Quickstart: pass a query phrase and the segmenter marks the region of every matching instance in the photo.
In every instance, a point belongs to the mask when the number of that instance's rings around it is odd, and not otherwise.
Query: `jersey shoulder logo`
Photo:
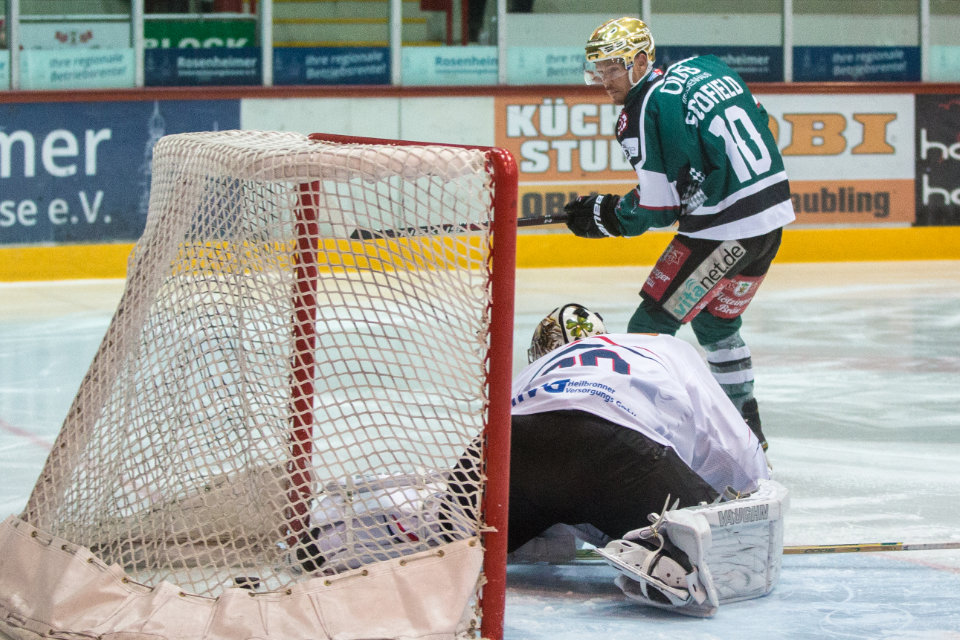
[[[622,136],[626,129],[628,120],[626,110],[622,110],[618,119],[617,126],[617,135]]]

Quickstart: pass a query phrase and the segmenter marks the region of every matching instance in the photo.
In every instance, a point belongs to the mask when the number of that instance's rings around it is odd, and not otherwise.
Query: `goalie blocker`
[[[643,604],[692,616],[707,617],[714,615],[721,604],[764,596],[772,590],[779,578],[783,549],[783,517],[788,507],[787,489],[773,480],[762,480],[756,492],[747,496],[681,509],[665,509],[663,513],[650,515],[652,525],[627,533],[622,539],[614,540],[598,551],[607,563],[620,572],[615,583],[628,597]]]

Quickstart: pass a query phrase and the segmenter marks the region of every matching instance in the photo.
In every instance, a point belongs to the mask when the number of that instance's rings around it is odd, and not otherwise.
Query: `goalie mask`
[[[601,316],[576,303],[570,303],[555,309],[539,323],[535,329],[528,353],[528,359],[531,363],[555,349],[571,342],[596,335],[607,333]]]
[[[643,52],[648,57],[648,70],[652,69],[655,58],[655,46],[649,27],[640,19],[623,17],[607,21],[593,32],[585,47],[584,79],[587,85],[603,84],[604,74],[597,69],[597,63],[603,61],[616,61],[622,64],[623,72],[628,74],[632,69],[636,56]],[[641,78],[634,85],[638,84]]]

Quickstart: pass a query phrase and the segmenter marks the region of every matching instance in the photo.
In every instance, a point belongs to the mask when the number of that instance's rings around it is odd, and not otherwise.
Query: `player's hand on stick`
[[[620,198],[614,195],[607,195],[582,196],[566,204],[564,210],[567,215],[566,223],[571,232],[580,237],[589,238],[600,238],[622,236],[619,220],[616,215],[616,208]]]

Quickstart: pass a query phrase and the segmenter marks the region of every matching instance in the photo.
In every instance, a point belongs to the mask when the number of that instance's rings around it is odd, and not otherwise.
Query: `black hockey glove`
[[[601,238],[618,236],[622,235],[619,221],[616,215],[616,208],[620,198],[614,195],[582,196],[566,204],[564,210],[567,215],[566,223],[571,232],[580,237],[589,238]]]

